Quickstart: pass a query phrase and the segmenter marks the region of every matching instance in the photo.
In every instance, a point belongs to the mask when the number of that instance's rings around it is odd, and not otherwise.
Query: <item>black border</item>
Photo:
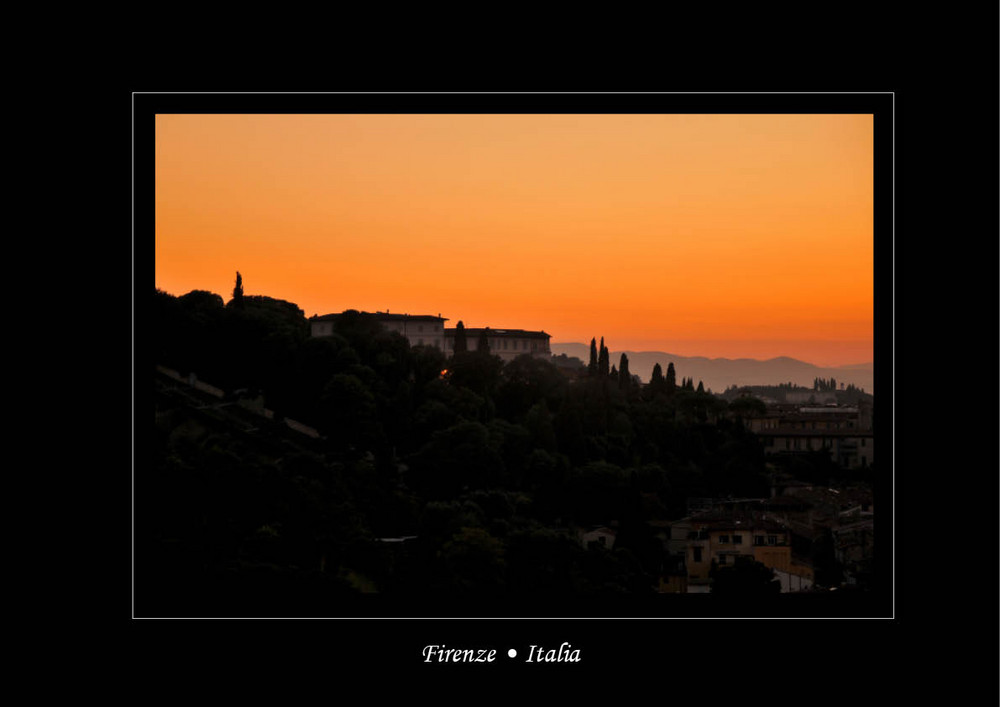
[[[875,491],[878,501],[876,573],[878,590],[869,594],[788,596],[779,607],[712,604],[708,612],[706,597],[691,594],[672,604],[667,615],[647,602],[623,601],[619,606],[603,606],[605,618],[584,620],[595,609],[569,601],[556,606],[521,604],[483,613],[481,607],[379,605],[378,611],[355,613],[346,618],[314,621],[255,619],[248,623],[269,629],[294,625],[297,630],[322,636],[334,631],[370,646],[376,642],[388,662],[419,663],[419,651],[426,643],[519,645],[538,644],[556,647],[565,640],[588,653],[588,663],[619,660],[621,645],[639,634],[671,635],[670,642],[714,635],[758,635],[782,630],[786,635],[827,634],[856,629],[856,619],[870,619],[877,622],[898,618],[894,533],[899,488],[895,470],[894,312],[896,99],[892,92],[794,92],[674,93],[650,92],[524,93],[514,92],[188,93],[133,92],[133,324],[135,353],[133,383],[135,418],[141,421],[149,359],[143,347],[143,296],[154,287],[155,186],[154,181],[155,114],[160,113],[855,113],[873,114],[875,138],[875,372],[879,393],[879,473]],[[135,424],[133,469],[141,468],[143,432],[139,424]],[[141,514],[141,484],[135,484],[135,515]],[[644,661],[633,645],[628,653],[631,664]],[[246,621],[223,621],[238,632],[245,630]],[[435,670],[452,670],[456,666],[431,666]],[[137,609],[131,617],[145,623]],[[141,596],[141,587],[134,587],[134,596]]]

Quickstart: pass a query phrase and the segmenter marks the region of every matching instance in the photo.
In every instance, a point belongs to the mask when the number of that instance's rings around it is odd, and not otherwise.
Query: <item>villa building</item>
[[[373,313],[361,312],[360,314],[375,318],[386,330],[399,333],[407,339],[411,346],[431,346],[444,350],[444,323],[448,320],[440,316],[391,313],[387,311]],[[310,319],[311,335],[315,337],[328,336],[333,333],[336,320],[344,314],[344,313],[315,316]]]
[[[454,352],[456,328],[445,328],[444,323],[449,320],[440,316],[391,313],[387,311],[371,313],[362,312],[358,314],[374,318],[387,330],[399,333],[407,339],[411,346],[428,346],[438,348],[450,357]],[[481,337],[485,333],[491,354],[498,355],[506,362],[524,354],[547,358],[551,356],[550,342],[551,336],[543,331],[530,331],[519,329],[496,329],[486,328],[465,328],[466,345],[467,351],[477,351]],[[311,335],[315,337],[328,336],[334,333],[335,323],[342,313],[314,316],[310,319]]]
[[[529,331],[518,329],[493,329],[488,328],[465,328],[467,351],[477,351],[481,337],[485,333],[491,354],[500,356],[505,362],[512,360],[518,356],[526,354],[537,357],[551,357],[550,342],[550,335],[542,331]],[[449,328],[444,330],[445,352],[450,355],[454,352],[455,337],[457,329]]]

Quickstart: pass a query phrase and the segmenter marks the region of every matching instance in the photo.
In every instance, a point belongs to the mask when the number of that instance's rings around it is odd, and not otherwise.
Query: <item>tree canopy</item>
[[[652,524],[683,517],[690,497],[768,496],[768,471],[760,442],[740,421],[760,412],[759,401],[743,399],[729,403],[688,379],[678,388],[673,362],[641,387],[630,374],[628,356],[622,353],[612,382],[605,340],[592,339],[590,375],[553,364],[554,359],[523,355],[506,362],[490,352],[485,329],[479,350],[462,350],[458,333],[452,354],[430,346],[410,347],[407,339],[354,310],[338,317],[329,336],[313,337],[303,311],[291,302],[243,294],[243,308],[230,307],[210,292],[194,291],[180,297],[156,292],[152,344],[155,363],[174,370],[184,382],[194,377],[224,391],[219,399],[159,373],[156,379],[156,429],[152,469],[140,480],[143,522],[138,540],[145,560],[141,587],[162,584],[160,599],[168,605],[182,588],[208,583],[218,588],[218,603],[184,609],[228,613],[227,589],[241,587],[232,607],[277,606],[274,597],[305,597],[286,606],[336,612],[337,603],[373,591],[397,597],[425,596],[429,591],[458,596],[502,591],[555,596],[654,592],[665,560]],[[613,524],[620,529],[613,549],[588,547],[581,535],[593,526]],[[719,593],[749,582],[742,575],[732,580],[720,569]],[[313,428],[315,436],[296,431],[292,423]]]

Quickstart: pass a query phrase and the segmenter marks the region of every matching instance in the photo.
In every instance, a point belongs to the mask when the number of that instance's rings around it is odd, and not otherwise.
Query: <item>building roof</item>
[[[440,322],[447,321],[448,318],[431,315],[416,315],[382,312],[368,313],[370,312],[356,312],[364,316],[372,317],[380,321],[427,321]],[[352,310],[348,310],[341,313],[335,313],[323,315],[314,315],[309,321],[333,321]]]
[[[782,532],[788,530],[783,524],[776,520],[758,513],[741,513],[710,512],[690,517],[693,527],[716,531],[729,530]]]
[[[471,338],[478,337],[484,332],[489,336],[494,336],[518,338],[549,338],[552,336],[543,331],[532,331],[517,329],[496,329],[487,327],[485,328],[465,328],[466,337]],[[445,328],[444,332],[446,336],[451,335],[455,335],[457,328]]]

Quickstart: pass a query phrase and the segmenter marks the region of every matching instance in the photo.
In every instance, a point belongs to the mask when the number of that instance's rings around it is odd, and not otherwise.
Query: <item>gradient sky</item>
[[[262,294],[294,302],[309,316],[349,309],[438,314],[471,327],[545,329],[556,343],[605,338],[611,350],[659,350],[686,356],[768,358],[782,355],[829,366],[873,361],[873,117],[862,115],[157,115],[155,286],[176,296],[199,288],[230,298],[238,269],[247,295]]]

